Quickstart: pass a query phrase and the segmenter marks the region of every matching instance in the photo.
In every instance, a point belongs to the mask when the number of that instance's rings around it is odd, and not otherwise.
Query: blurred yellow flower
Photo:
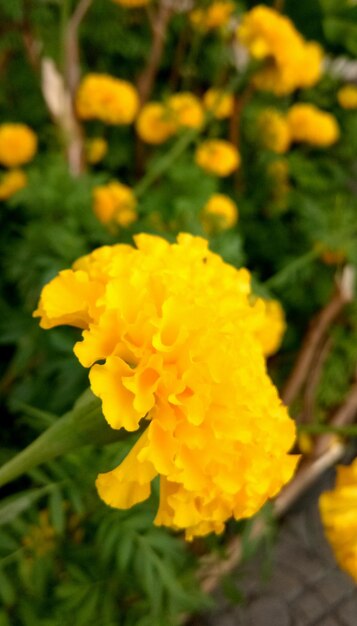
[[[109,124],[119,125],[132,123],[136,116],[139,106],[139,100],[137,92],[134,86],[128,82],[111,76],[106,74],[97,74],[93,73],[84,77],[78,89],[76,97],[76,105],[78,116],[83,120],[97,119]]]
[[[237,30],[237,35],[240,42],[247,47],[252,57],[263,63],[263,67],[253,76],[253,82],[258,89],[271,91],[278,95],[288,94],[301,87],[311,87],[320,79],[322,70],[322,61],[323,53],[321,48],[316,42],[306,42],[296,29],[292,21],[273,9],[264,5],[258,5],[245,14]]]
[[[268,165],[267,172],[268,177],[271,179],[271,194],[272,200],[276,208],[283,212],[287,207],[288,195],[291,189],[289,173],[289,165],[287,159],[280,158],[275,160]]]
[[[25,549],[30,553],[32,557],[42,557],[46,554],[54,550],[56,546],[56,532],[53,526],[50,522],[48,510],[46,509],[40,511],[38,517],[38,524],[30,526],[26,535],[22,539],[22,543]]]
[[[206,240],[183,233],[173,245],[161,238],[143,234],[135,237],[136,249],[126,245],[105,246],[78,260],[71,270],[65,270],[44,287],[35,317],[41,317],[40,325],[46,329],[63,323],[83,328],[83,339],[76,344],[75,353],[83,366],[90,367],[91,390],[102,400],[103,414],[112,428],[136,431],[141,423],[146,428],[123,462],[115,469],[97,478],[98,493],[110,506],[126,509],[149,497],[153,478],[160,475],[160,501],[155,523],[186,531],[187,539],[212,532],[222,532],[227,519],[232,516],[238,519],[251,516],[292,477],[298,457],[287,454],[295,439],[295,427],[267,374],[262,348],[255,334],[260,310],[250,299],[250,275],[246,269],[237,270],[209,251]]]
[[[198,146],[195,156],[196,163],[206,171],[221,177],[227,176],[234,172],[239,167],[241,160],[240,155],[236,147],[227,141],[218,139],[210,139],[212,140],[207,140]]]
[[[136,8],[148,5],[151,1],[152,0],[114,0],[112,1],[126,8]]]
[[[95,164],[99,162],[103,159],[106,154],[108,150],[108,144],[105,139],[100,137],[95,137],[97,138],[92,138],[87,140],[85,145],[85,149],[87,161],[91,164]]]
[[[327,147],[337,142],[340,135],[339,126],[334,116],[326,112],[321,110],[314,105],[306,103],[299,103],[292,106],[288,112],[287,119],[290,129],[292,141],[302,142],[321,147]]]
[[[34,156],[37,150],[37,136],[27,125],[20,123],[5,123],[0,126],[0,164],[1,164],[7,167],[16,167],[30,161]]]
[[[320,513],[326,536],[331,545],[338,563],[340,567],[351,575],[357,583],[357,460],[356,458],[350,466],[338,466],[335,488],[333,490],[325,492],[320,496],[319,503]]]
[[[207,111],[211,112],[214,117],[218,119],[224,119],[230,117],[233,111],[234,102],[234,98],[233,94],[218,89],[212,88],[207,90],[203,97],[204,105]]]
[[[347,84],[339,89],[337,96],[338,101],[341,107],[345,109],[357,109],[357,85],[353,84]]]
[[[104,224],[116,223],[125,228],[137,220],[136,203],[136,199],[131,188],[121,183],[114,181],[106,185],[95,187],[93,191],[93,197],[94,201],[93,208],[96,218]]]
[[[11,170],[4,173],[0,178],[0,200],[5,200],[9,198],[22,188],[26,187],[27,183],[27,175],[21,170]]]
[[[290,133],[290,128],[285,116],[275,108],[267,108],[259,115],[258,122],[258,131],[261,142],[264,147],[278,154],[286,153],[289,149],[291,140]]]
[[[176,132],[177,126],[173,119],[168,107],[158,102],[151,102],[144,105],[140,112],[136,121],[136,129],[139,136],[146,143],[157,145],[165,142]]]
[[[198,98],[193,94],[189,92],[183,92],[174,94],[167,99],[167,106],[172,116],[173,122],[179,127],[184,127],[197,129],[201,128],[204,122],[204,110]]]
[[[280,347],[286,328],[285,316],[284,311],[279,301],[275,300],[269,300],[258,298],[256,303],[256,307],[260,307],[261,313],[261,317],[258,324],[256,332],[256,336],[263,350],[264,355],[268,357],[277,352]]]
[[[209,234],[231,228],[238,222],[238,208],[234,201],[229,197],[223,194],[217,193],[212,195],[202,210],[201,219],[204,231]]]
[[[235,10],[235,3],[228,0],[223,0],[219,1],[214,1],[211,5],[206,8],[199,8],[190,12],[190,20],[193,26],[201,30],[206,31],[212,30],[226,26]]]

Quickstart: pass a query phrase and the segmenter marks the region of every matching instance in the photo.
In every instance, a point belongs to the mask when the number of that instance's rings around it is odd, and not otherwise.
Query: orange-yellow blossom
[[[353,579],[357,582],[357,459],[355,459],[350,466],[338,466],[336,482],[334,489],[323,493],[320,497],[319,502],[320,513],[326,536],[334,552],[337,561],[340,567],[351,575]]]
[[[253,78],[253,82],[258,89],[271,91],[278,95],[288,94],[299,88],[312,87],[321,78],[323,53],[321,48],[316,42],[306,42],[296,29],[292,21],[275,10],[264,5],[258,5],[245,14],[237,31],[237,35],[240,42],[247,47],[252,57],[262,63],[262,68],[257,71]]]
[[[97,119],[109,124],[118,125],[124,125],[132,123],[136,116],[139,106],[139,100],[137,91],[131,83],[106,74],[99,74],[93,73],[84,77],[78,89],[76,96],[76,108],[79,117],[84,120]]]
[[[220,177],[228,176],[234,172],[240,166],[241,158],[237,148],[231,143],[225,140],[217,139],[212,139],[205,141],[199,145],[196,151],[195,156],[196,163],[205,170]]]
[[[314,105],[307,103],[297,103],[290,108],[287,115],[287,120],[289,125],[292,141],[306,143],[320,147],[329,147],[338,141],[340,134],[339,126],[334,116],[327,112],[321,110]]]
[[[5,123],[0,125],[0,164],[9,167],[16,167],[24,164],[32,160],[37,150],[37,137],[30,127],[25,124],[19,123]]]
[[[261,310],[250,299],[250,275],[246,269],[237,270],[209,251],[206,240],[183,233],[173,245],[161,238],[143,234],[135,237],[136,249],[127,245],[105,246],[78,260],[71,270],[65,270],[44,287],[35,316],[40,317],[41,327],[50,328],[59,324],[69,324],[83,329],[82,340],[75,345],[75,353],[83,366],[90,368],[91,389],[102,401],[103,414],[112,428],[136,431],[141,423],[146,429],[119,467],[97,477],[99,495],[111,506],[126,509],[149,497],[152,479],[160,475],[160,502],[155,522],[186,532],[186,538],[224,530],[224,523],[232,516],[238,519],[251,516],[292,477],[298,458],[287,454],[295,439],[294,424],[267,374],[262,346],[256,336]]]
[[[4,173],[0,178],[0,200],[6,200],[14,195],[18,191],[23,188],[27,186],[27,175],[21,170],[14,169]]]
[[[105,185],[95,187],[93,191],[93,198],[94,202],[93,207],[94,212],[97,218],[104,224],[116,223],[123,227],[127,227],[137,219],[136,205],[137,201],[131,188],[117,181],[113,181]]]

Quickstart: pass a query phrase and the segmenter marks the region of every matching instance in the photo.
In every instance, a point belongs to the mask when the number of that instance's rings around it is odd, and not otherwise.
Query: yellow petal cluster
[[[171,136],[175,134],[177,127],[172,118],[171,112],[169,111],[168,107],[158,102],[149,102],[143,106],[138,116],[136,123],[136,129],[139,136],[144,142],[155,145],[158,145],[168,140]]]
[[[87,162],[91,164],[96,164],[102,160],[106,154],[108,150],[108,145],[107,141],[103,138],[99,137],[95,137],[86,141],[85,148]]]
[[[126,8],[136,8],[148,5],[151,0],[113,0],[115,3]]]
[[[234,98],[232,94],[219,89],[211,88],[206,91],[203,98],[204,105],[207,111],[209,111],[215,118],[220,119],[224,119],[230,117],[233,111],[234,102]]]
[[[127,245],[105,246],[78,260],[71,270],[65,270],[44,287],[35,316],[41,317],[41,327],[48,328],[64,323],[83,328],[82,340],[75,345],[75,352],[82,365],[90,368],[90,383],[94,394],[101,398],[104,416],[112,428],[134,431],[142,424],[147,427],[120,466],[98,477],[97,486],[100,496],[111,506],[126,509],[146,499],[150,494],[152,478],[160,475],[160,502],[155,523],[186,531],[187,539],[213,531],[221,532],[227,519],[251,516],[292,477],[298,458],[287,454],[295,438],[295,427],[267,374],[262,348],[255,335],[260,312],[250,301],[250,275],[246,269],[237,270],[209,251],[207,241],[183,233],[173,245],[159,237],[143,234],[135,237],[136,249]]]
[[[93,209],[96,216],[103,224],[115,223],[125,228],[137,220],[136,205],[136,199],[131,188],[117,181],[113,181],[106,185],[98,186],[93,189]]]
[[[167,106],[172,116],[174,122],[178,128],[183,127],[197,129],[201,128],[204,122],[204,110],[198,98],[193,94],[189,92],[183,92],[174,94],[168,98]]]
[[[284,311],[279,301],[275,300],[268,300],[259,298],[256,305],[261,311],[261,316],[256,331],[256,336],[263,350],[264,355],[267,357],[277,352],[280,347],[286,328],[285,316]]]
[[[9,167],[16,167],[24,164],[30,161],[34,156],[37,150],[37,136],[27,125],[20,123],[5,123],[0,126],[0,164]]]
[[[218,193],[212,195],[202,210],[201,219],[204,231],[209,234],[231,228],[238,222],[238,208],[234,201],[229,197],[223,194]]]
[[[241,158],[239,153],[236,147],[228,141],[219,139],[212,139],[205,141],[199,145],[196,151],[195,156],[196,163],[205,170],[220,177],[228,176],[234,172],[240,166]]]
[[[27,183],[27,175],[21,170],[11,170],[5,173],[0,178],[0,200],[5,200],[9,198],[22,188],[26,187]]]
[[[299,88],[312,87],[321,78],[323,53],[319,45],[314,42],[306,42],[296,29],[292,21],[273,9],[264,5],[258,5],[245,14],[237,31],[239,41],[247,47],[252,57],[257,60],[262,62],[262,68],[258,70],[254,77],[253,81],[257,88],[273,92],[278,95],[288,94]]]
[[[298,103],[291,107],[287,115],[287,119],[290,129],[292,141],[308,143],[320,147],[329,147],[338,141],[340,134],[338,123],[333,115],[321,110],[314,105],[307,103]]]
[[[223,0],[219,1],[213,1],[211,5],[206,8],[200,8],[193,10],[190,14],[190,20],[192,25],[196,28],[205,31],[214,30],[226,26],[235,10],[235,3],[228,0]]]
[[[134,86],[128,82],[106,74],[97,74],[93,73],[86,76],[82,81],[78,89],[76,96],[76,107],[78,116],[83,120],[98,119],[108,124],[121,125],[129,124],[133,122],[136,116],[139,106],[139,100],[137,92]]]
[[[273,108],[267,108],[259,115],[258,122],[258,126],[259,136],[264,147],[278,154],[285,154],[289,149],[291,141],[291,136],[289,124],[284,114]]]
[[[326,536],[331,545],[338,563],[340,567],[351,575],[357,583],[357,460],[356,458],[350,466],[339,466],[337,469],[337,477],[335,487],[333,490],[325,492],[320,496],[319,503],[320,513]]]
[[[347,109],[357,109],[357,85],[353,84],[348,84],[339,89],[337,94],[337,98],[338,102],[342,108]]]

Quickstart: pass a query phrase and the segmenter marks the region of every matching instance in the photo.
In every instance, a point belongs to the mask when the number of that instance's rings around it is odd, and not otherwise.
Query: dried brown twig
[[[354,269],[350,266],[345,266],[337,282],[335,292],[330,301],[317,315],[313,320],[306,336],[292,372],[289,377],[285,385],[281,395],[285,404],[288,405],[292,403],[303,386],[310,372],[316,353],[328,330],[339,315],[347,303],[351,302],[353,297],[354,277]]]
[[[153,39],[151,48],[147,63],[144,69],[137,79],[137,87],[142,105],[148,100],[151,94],[156,76],[159,69],[160,63],[163,55],[168,25],[173,12],[172,3],[167,0],[161,0],[157,11],[156,16],[152,16],[150,20],[153,35]]]

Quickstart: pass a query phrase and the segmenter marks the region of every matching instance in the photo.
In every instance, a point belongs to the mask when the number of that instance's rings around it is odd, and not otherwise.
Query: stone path
[[[192,621],[190,626],[357,626],[357,586],[350,577],[342,572],[337,566],[330,548],[324,537],[317,507],[317,498],[320,491],[330,487],[332,475],[303,498],[282,524],[273,552],[270,575],[266,581],[262,578],[261,558],[257,555],[248,564],[237,569],[232,578],[230,594],[230,598],[235,589],[243,594],[243,602],[238,604],[228,600],[221,591],[216,594],[217,607],[205,615],[199,616]]]

